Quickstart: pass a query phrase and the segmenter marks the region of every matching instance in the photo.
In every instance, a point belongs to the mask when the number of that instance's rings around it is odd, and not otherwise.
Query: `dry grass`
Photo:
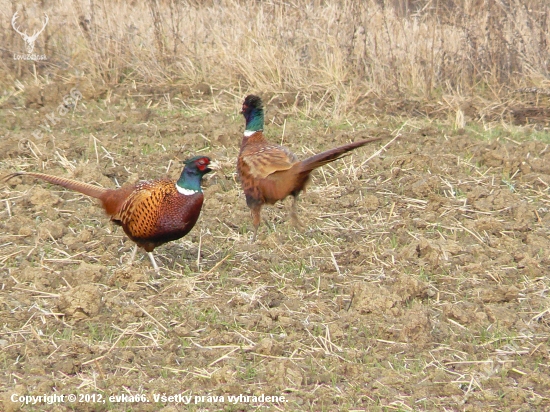
[[[65,1],[64,8],[54,2],[22,7],[15,1],[2,0],[0,12],[3,21],[9,22],[14,11],[20,9],[20,24],[24,27],[38,27],[43,11],[49,14],[50,22],[36,44],[36,52],[48,56],[47,62],[13,61],[13,53],[23,53],[23,40],[6,24],[0,31],[3,46],[0,77],[9,88],[18,81],[33,80],[41,84],[74,80],[113,86],[121,84],[206,84],[242,95],[246,90],[297,94],[309,102],[305,110],[308,115],[322,113],[342,117],[358,99],[385,99],[389,97],[426,100],[445,95],[469,98],[476,94],[498,101],[519,87],[547,87],[550,35],[549,4],[543,0],[500,2],[385,2],[370,1],[250,2],[227,0],[219,2],[140,1],[132,2]]]

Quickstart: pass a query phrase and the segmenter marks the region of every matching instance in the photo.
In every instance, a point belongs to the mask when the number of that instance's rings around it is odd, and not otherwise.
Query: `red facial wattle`
[[[209,163],[208,159],[204,158],[195,162],[196,165],[200,172],[201,171],[206,171]]]

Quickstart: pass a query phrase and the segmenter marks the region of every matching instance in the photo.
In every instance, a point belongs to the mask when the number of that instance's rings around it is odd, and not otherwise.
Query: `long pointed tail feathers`
[[[299,163],[299,173],[307,172],[336,160],[340,158],[348,152],[372,142],[381,140],[381,137],[375,137],[373,138],[367,139],[351,143],[335,148],[326,151],[310,157],[304,160]]]
[[[106,189],[101,187],[65,178],[45,174],[30,172],[15,172],[1,179],[4,183],[11,179],[18,176],[27,176],[41,179],[50,183],[62,186],[68,189],[73,190],[101,200],[110,189]]]

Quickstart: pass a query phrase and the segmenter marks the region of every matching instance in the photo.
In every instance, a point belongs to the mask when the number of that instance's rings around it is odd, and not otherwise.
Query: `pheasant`
[[[246,125],[237,162],[237,170],[245,196],[247,204],[251,211],[254,229],[253,242],[256,238],[260,220],[261,209],[264,204],[274,204],[290,195],[294,198],[291,211],[291,217],[297,221],[295,210],[297,198],[308,182],[312,171],[317,168],[340,158],[346,153],[374,141],[382,139],[377,137],[347,144],[318,154],[301,161],[286,147],[269,143],[263,135],[264,119],[263,103],[260,97],[253,95],[249,95],[245,98],[241,111],[246,121]]]
[[[16,172],[4,177],[2,181],[7,181],[17,176],[26,176],[40,179],[84,194],[99,199],[106,213],[114,223],[121,226],[129,238],[136,243],[131,257],[130,264],[132,263],[138,246],[146,251],[156,272],[160,270],[152,253],[156,247],[168,242],[182,238],[193,228],[199,217],[204,198],[201,186],[201,182],[204,175],[212,170],[208,167],[211,159],[203,156],[196,156],[185,161],[185,166],[179,178],[176,182],[166,179],[139,182],[134,185],[127,185],[115,190],[101,187],[65,178],[40,173],[22,172]]]

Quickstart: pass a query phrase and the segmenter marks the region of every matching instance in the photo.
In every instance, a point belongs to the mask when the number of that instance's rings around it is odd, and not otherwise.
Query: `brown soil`
[[[549,352],[550,314],[548,307],[550,150],[546,142],[513,138],[504,133],[500,139],[482,140],[474,131],[439,128],[416,120],[401,130],[401,137],[379,156],[362,164],[380,145],[365,148],[317,172],[298,206],[303,229],[291,226],[288,203],[265,210],[258,241],[250,244],[251,219],[235,177],[235,162],[243,126],[238,110],[241,100],[198,88],[167,92],[185,100],[188,111],[179,111],[154,93],[131,99],[110,93],[107,101],[91,94],[39,140],[30,135],[56,106],[35,90],[28,92],[26,109],[3,108],[0,175],[17,170],[42,171],[111,187],[140,179],[179,175],[180,161],[199,152],[210,155],[218,165],[205,181],[205,204],[200,222],[186,238],[160,247],[154,252],[163,270],[156,276],[147,257],[139,252],[132,268],[126,265],[134,244],[111,223],[92,199],[40,182],[18,178],[1,187],[0,274],[2,373],[0,380],[4,411],[16,411],[22,403],[10,401],[11,395],[76,394],[128,395],[145,394],[151,402],[36,404],[22,409],[32,411],[166,410],[254,410],[262,405],[271,410],[549,410],[550,404]],[[386,143],[400,126],[391,120],[358,119],[346,128],[296,120],[295,99],[282,99],[268,111],[267,134],[280,143],[285,118],[284,141],[299,157],[366,136],[381,135]],[[285,402],[228,402],[229,395],[284,395]],[[154,403],[153,394],[192,395],[191,406],[171,401]]]

